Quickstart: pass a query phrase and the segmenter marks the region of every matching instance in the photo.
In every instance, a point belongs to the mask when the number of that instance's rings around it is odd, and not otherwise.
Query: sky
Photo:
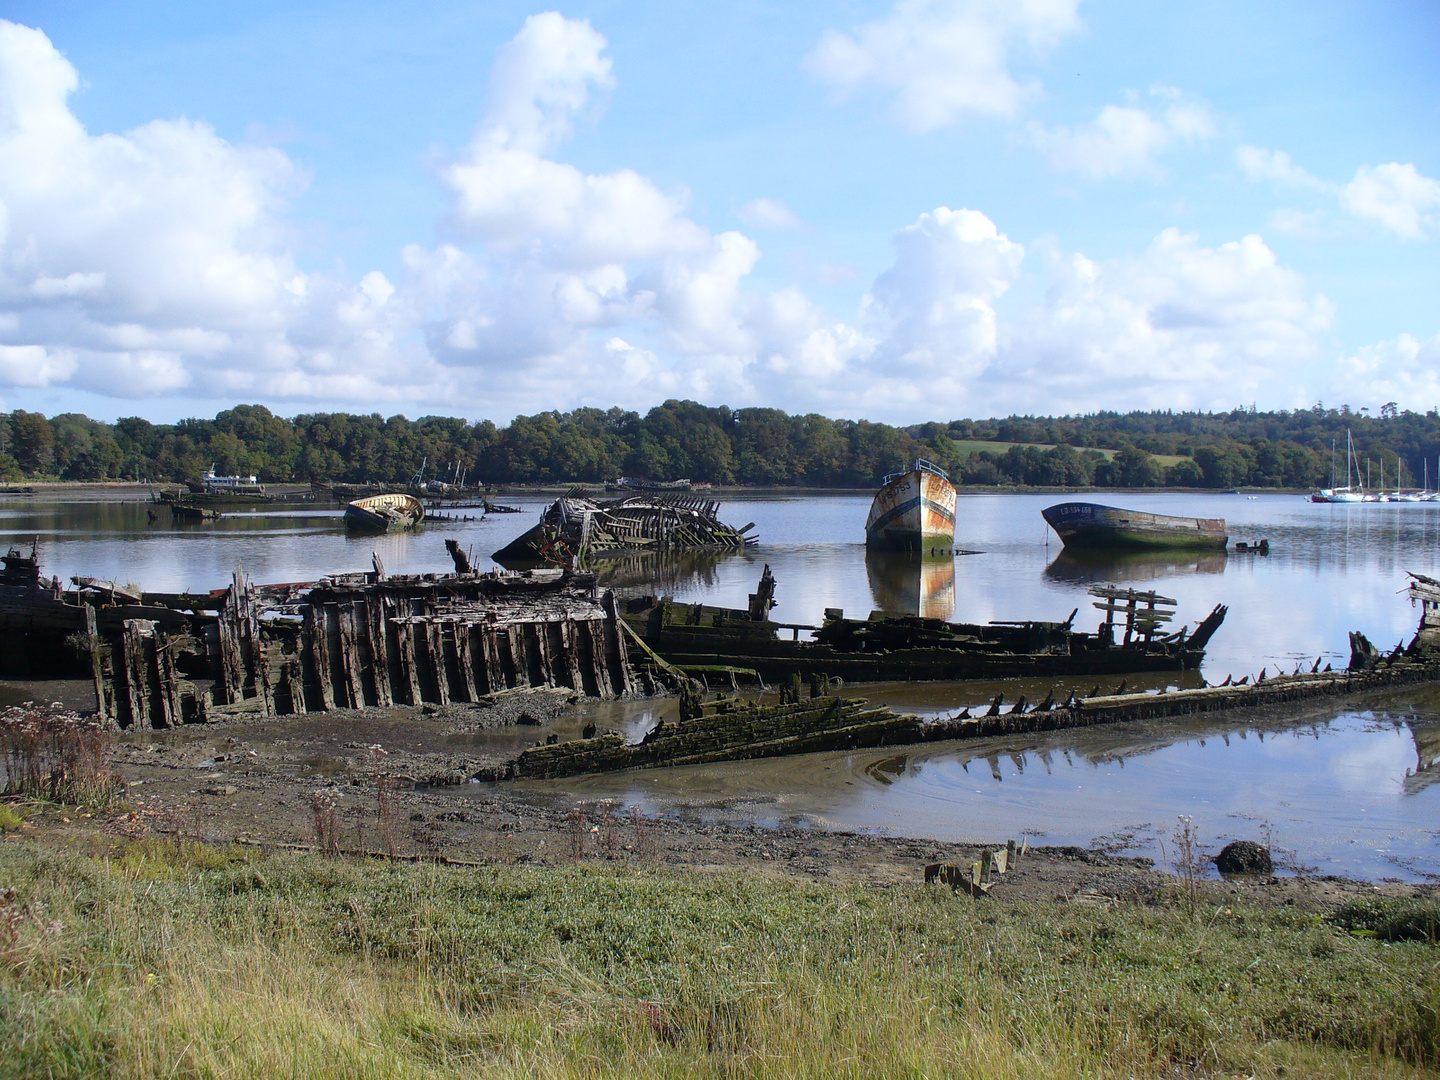
[[[172,421],[251,401],[285,415],[331,410],[492,418],[586,405],[644,410],[669,398],[893,422],[1158,408],[1438,407],[1440,399],[1440,8],[1433,0],[1140,3],[1136,0],[845,0],[827,5],[593,0],[555,9],[506,2],[95,3],[0,2],[0,408]]]

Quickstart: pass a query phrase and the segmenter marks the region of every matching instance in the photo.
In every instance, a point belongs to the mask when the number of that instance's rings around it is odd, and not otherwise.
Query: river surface
[[[1440,785],[1429,783],[1440,706],[1422,695],[1399,713],[1326,712],[1288,729],[1174,728],[1158,740],[1151,731],[1122,753],[1094,734],[1016,747],[933,746],[913,754],[830,755],[603,778],[568,785],[566,791],[649,800],[673,809],[947,838],[1044,835],[1046,843],[1110,843],[1157,855],[1178,814],[1192,815],[1205,837],[1250,836],[1263,827],[1302,864],[1357,876],[1411,879],[1440,874]],[[1313,505],[1299,496],[1128,494],[1089,498],[1144,511],[1227,519],[1232,542],[1270,540],[1270,554],[1214,554],[1087,560],[1066,555],[1039,511],[1064,497],[1040,494],[960,495],[956,547],[970,553],[925,560],[868,558],[862,543],[868,495],[755,495],[725,501],[720,515],[734,525],[753,521],[761,544],[741,556],[616,566],[605,577],[618,588],[742,608],[767,562],[778,580],[775,621],[816,625],[828,607],[861,617],[876,609],[968,621],[1075,618],[1083,630],[1099,623],[1087,587],[1107,582],[1155,590],[1177,601],[1176,624],[1194,625],[1218,603],[1229,606],[1228,618],[1211,643],[1201,676],[1210,680],[1348,660],[1348,631],[1361,630],[1382,650],[1412,636],[1418,617],[1403,594],[1409,569],[1440,577],[1440,504]],[[237,566],[258,582],[308,581],[330,571],[368,569],[373,552],[391,573],[449,570],[443,539],[455,536],[481,569],[493,566],[487,555],[535,523],[547,497],[503,496],[526,513],[428,524],[416,533],[364,538],[345,534],[339,509],[306,503],[231,514],[217,522],[175,528],[163,506],[152,523],[148,503],[0,498],[0,543],[28,545],[37,536],[45,574],[90,574],[163,592],[223,588]],[[984,687],[884,687],[871,695],[916,712],[943,712],[984,699]],[[627,723],[650,714],[632,706]]]

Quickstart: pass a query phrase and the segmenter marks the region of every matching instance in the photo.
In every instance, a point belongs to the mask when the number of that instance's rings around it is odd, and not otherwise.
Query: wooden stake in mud
[[[87,641],[90,657],[97,712],[103,721],[114,724],[115,720],[113,707],[107,698],[103,673],[100,638],[98,634],[96,614],[92,604],[84,604]]]

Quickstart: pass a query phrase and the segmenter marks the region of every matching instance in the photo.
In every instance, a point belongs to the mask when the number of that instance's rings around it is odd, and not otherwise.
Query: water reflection
[[[1092,845],[1161,859],[1179,814],[1190,815],[1213,852],[1230,839],[1264,839],[1321,871],[1369,878],[1440,879],[1440,784],[1440,717],[1316,711],[1308,723],[1257,721],[1229,724],[1206,720],[1129,725],[915,747],[898,754],[892,749],[640,771],[521,786],[561,801],[613,799],[696,820],[799,824],[943,840],[1002,840],[1027,834],[1035,843]]]
[[[736,552],[692,551],[688,552],[662,552],[629,554],[598,561],[592,566],[600,586],[627,592],[641,592],[658,595],[685,589],[711,589],[719,580],[718,567],[727,560],[738,557]]]
[[[952,556],[934,557],[916,552],[888,552],[867,550],[865,556],[866,574],[875,608],[891,615],[903,615],[946,620],[951,620],[955,607],[955,562]]]
[[[1045,569],[1045,576],[1051,580],[1070,583],[1141,582],[1176,576],[1195,574],[1221,574],[1225,572],[1228,556],[1224,551],[1199,552],[1171,551],[1139,552],[1109,552],[1094,550],[1065,548]]]

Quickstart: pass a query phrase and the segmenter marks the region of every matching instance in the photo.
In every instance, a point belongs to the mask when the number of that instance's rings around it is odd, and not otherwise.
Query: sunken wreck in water
[[[547,507],[540,522],[492,556],[502,567],[521,568],[548,564],[575,568],[599,560],[649,552],[709,551],[738,552],[759,542],[752,534],[753,522],[736,529],[718,520],[719,503],[687,495],[648,494],[595,502],[579,490],[573,490]]]
[[[1178,601],[1151,592],[1097,585],[1089,590],[1104,617],[1094,634],[1074,629],[1078,608],[1064,621],[1027,620],[969,624],[915,616],[888,616],[876,611],[864,620],[846,618],[842,609],[827,608],[821,626],[773,622],[768,618],[777,584],[767,565],[746,610],[679,603],[670,598],[640,597],[627,602],[624,617],[651,652],[683,672],[702,678],[711,673],[748,672],[767,682],[818,672],[850,682],[901,681],[945,681],[1025,677],[1094,676],[1197,669],[1208,643],[1223,623],[1228,608],[1218,604],[1191,632],[1188,626],[1167,632]],[[802,631],[811,635],[811,640],[799,641]]]

